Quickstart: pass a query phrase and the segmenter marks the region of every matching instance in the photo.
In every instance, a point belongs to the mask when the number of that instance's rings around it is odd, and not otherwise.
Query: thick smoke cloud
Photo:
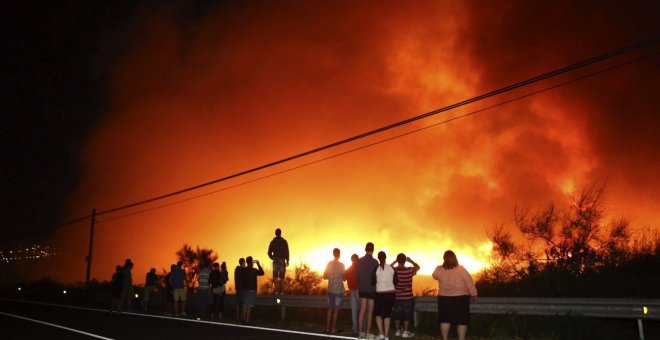
[[[455,102],[648,37],[654,33],[659,5],[650,3],[544,3],[521,1],[504,5],[479,2],[423,3],[315,3],[307,1],[295,4],[236,4],[199,8],[192,12],[170,5],[141,10],[133,22],[111,40],[120,53],[112,62],[111,105],[103,127],[92,138],[85,153],[86,177],[73,202],[72,214],[108,208],[200,183],[300,152]],[[139,270],[168,260],[183,242],[215,247],[227,261],[249,253],[261,257],[275,226],[281,226],[301,260],[338,245],[357,252],[368,239],[391,252],[407,251],[430,262],[437,260],[448,247],[481,261],[488,255],[485,230],[494,224],[509,222],[513,207],[565,203],[568,194],[595,180],[608,180],[612,212],[627,214],[642,224],[658,225],[658,204],[653,196],[659,189],[660,146],[654,136],[659,102],[652,95],[660,83],[658,58],[328,161],[177,206],[101,223],[97,265],[102,276],[127,255],[135,259]],[[497,103],[513,94],[418,123],[417,127]],[[380,137],[411,130],[407,127]]]

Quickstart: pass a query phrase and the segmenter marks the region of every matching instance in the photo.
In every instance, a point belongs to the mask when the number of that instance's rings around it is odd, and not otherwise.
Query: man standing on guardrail
[[[327,264],[323,276],[324,279],[328,280],[328,306],[326,328],[326,333],[332,334],[337,333],[336,324],[338,314],[342,301],[344,293],[344,286],[343,281],[346,281],[345,272],[345,267],[343,263],[339,261],[340,255],[340,250],[337,248],[333,248],[333,255],[334,259]]]
[[[245,289],[243,295],[244,304],[243,309],[243,320],[246,324],[250,324],[251,309],[255,306],[256,302],[257,288],[257,276],[264,276],[264,271],[260,264],[258,260],[253,261],[252,256],[247,256],[246,261],[247,267],[243,269],[244,281],[244,287]],[[257,265],[258,269],[253,268],[253,263]]]
[[[358,261],[357,273],[359,288],[360,308],[358,324],[360,332],[359,334],[359,338],[367,338],[371,339],[375,337],[370,332],[374,308],[374,300],[376,292],[376,286],[374,282],[372,282],[373,273],[380,263],[373,257],[374,245],[372,242],[367,242],[365,249],[366,254]],[[366,317],[366,332],[362,332],[365,328],[365,315]]]
[[[289,249],[287,241],[281,237],[281,229],[277,228],[275,231],[275,238],[270,242],[268,250],[268,257],[272,260],[273,270],[273,276],[274,290],[276,295],[284,295],[284,287],[286,267],[289,265]]]

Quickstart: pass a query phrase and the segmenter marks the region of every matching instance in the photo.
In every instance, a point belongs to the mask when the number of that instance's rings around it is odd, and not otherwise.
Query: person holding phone
[[[246,259],[246,266],[243,270],[244,287],[243,298],[243,320],[246,324],[250,323],[251,310],[256,305],[257,285],[257,276],[264,276],[264,271],[258,260],[254,260],[250,255]],[[254,263],[257,265],[258,269],[253,268]]]

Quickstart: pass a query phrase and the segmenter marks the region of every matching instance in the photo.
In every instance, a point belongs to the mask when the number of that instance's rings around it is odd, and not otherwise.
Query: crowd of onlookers
[[[328,281],[327,297],[328,305],[326,324],[326,334],[339,333],[336,325],[340,307],[346,295],[350,303],[353,333],[359,338],[374,339],[389,339],[391,325],[394,318],[395,336],[409,338],[414,336],[411,327],[414,318],[415,302],[412,288],[413,278],[420,269],[419,265],[402,253],[397,254],[395,262],[387,263],[387,254],[383,251],[378,252],[377,259],[373,257],[374,243],[368,242],[365,248],[365,255],[360,258],[357,254],[352,254],[349,269],[340,261],[341,251],[337,247],[333,251],[334,259],[327,264],[322,277]],[[459,340],[465,339],[469,318],[469,304],[476,299],[477,293],[474,282],[465,268],[459,265],[455,253],[449,250],[444,253],[443,264],[435,268],[432,277],[438,281],[440,289],[437,299],[438,313],[442,338],[447,339],[451,323],[456,325]],[[222,318],[226,288],[229,276],[225,262],[202,265],[197,275],[198,291],[198,317],[203,318],[217,318]],[[257,288],[257,278],[265,274],[260,262],[250,256],[240,259],[234,271],[235,305],[235,316],[243,323],[250,324],[252,310],[256,304]],[[165,315],[186,316],[186,273],[182,263],[171,264],[171,269],[164,278],[167,303]],[[289,248],[278,227],[268,249],[268,256],[272,260],[273,272],[274,294],[283,296],[285,289],[285,278],[286,268],[289,264]],[[127,309],[133,297],[132,274],[133,263],[128,258],[123,266],[117,266],[112,278],[112,301],[111,311]],[[152,268],[146,276],[142,305],[144,311],[148,310],[150,297],[159,282],[156,270]],[[378,335],[372,334],[372,324],[375,319]],[[344,281],[349,288],[346,294]]]

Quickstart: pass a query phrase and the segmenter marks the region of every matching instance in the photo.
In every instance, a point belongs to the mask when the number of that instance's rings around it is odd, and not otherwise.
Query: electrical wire
[[[656,52],[633,60],[618,64],[562,82],[497,103],[483,108],[460,115],[435,123],[409,131],[364,145],[300,165],[266,175],[250,180],[235,184],[205,193],[168,203],[107,219],[97,220],[97,222],[102,223],[116,220],[140,214],[175,205],[221,192],[259,181],[306,167],[328,160],[340,157],[356,151],[362,150],[390,141],[435,127],[493,109],[499,107],[542,93],[592,77],[647,60],[651,58],[660,56],[660,52]]]
[[[272,162],[243,171],[207,182],[158,196],[104,210],[98,211],[95,216],[103,215],[131,208],[178,195],[252,173],[313,154],[392,129],[432,116],[517,89],[535,83],[591,65],[643,48],[656,44],[660,41],[660,35],[655,37],[632,44],[585,60],[503,87],[451,105],[447,106],[422,114],[360,134]],[[59,225],[59,227],[79,222],[91,216],[87,215]]]

